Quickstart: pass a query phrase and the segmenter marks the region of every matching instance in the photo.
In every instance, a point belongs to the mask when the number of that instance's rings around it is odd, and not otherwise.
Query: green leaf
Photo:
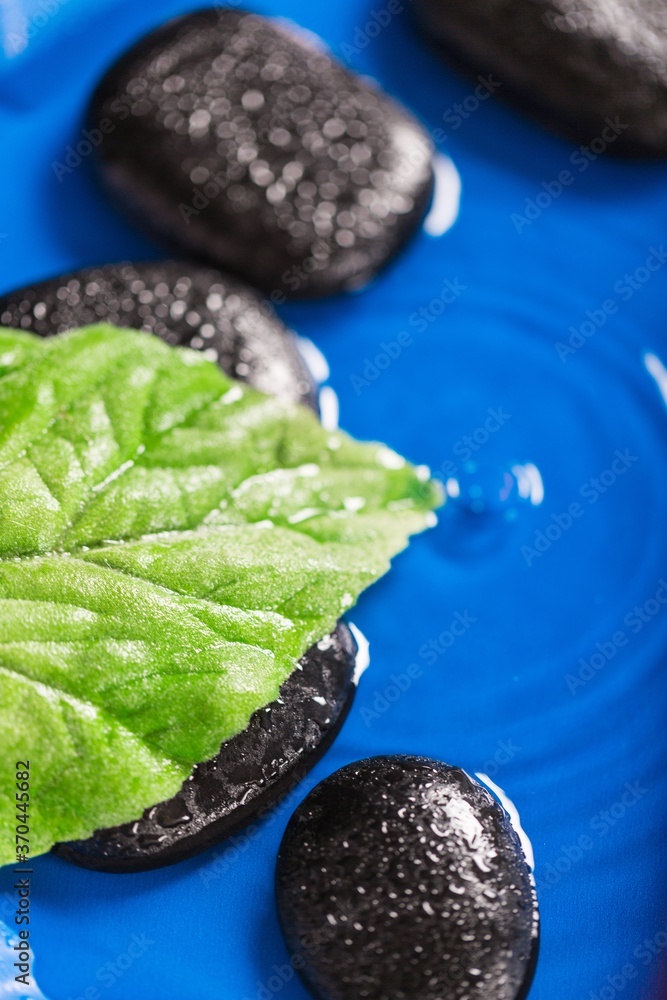
[[[326,432],[308,410],[278,401],[232,381],[199,353],[170,347],[147,335],[100,325],[43,340],[26,333],[0,330],[0,740],[3,762],[0,783],[0,864],[15,860],[15,761],[31,761],[31,853],[46,851],[55,841],[89,836],[94,829],[132,820],[148,806],[175,794],[195,763],[214,756],[222,742],[243,729],[254,711],[270,702],[307,648],[327,634],[364,589],[387,570],[390,558],[430,522],[441,495],[428,478],[384,446],[359,444],[341,432]]]

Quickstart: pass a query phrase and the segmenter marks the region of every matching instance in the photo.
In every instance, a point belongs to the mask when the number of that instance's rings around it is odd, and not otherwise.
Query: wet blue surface
[[[352,617],[371,640],[372,661],[345,729],[332,750],[282,808],[249,835],[169,870],[122,877],[83,872],[49,856],[35,862],[32,935],[37,979],[49,1000],[305,999],[305,992],[292,976],[274,912],[272,877],[277,846],[290,812],[316,780],[355,758],[385,752],[424,753],[489,775],[514,799],[535,848],[542,914],[542,953],[530,1000],[659,998],[667,948],[665,893],[667,630],[667,415],[665,407],[667,350],[667,166],[618,163],[605,153],[582,169],[582,155],[502,105],[495,94],[462,119],[454,106],[473,93],[473,85],[445,69],[416,36],[408,12],[400,12],[373,38],[363,30],[372,9],[366,0],[344,0],[332,5],[265,1],[256,9],[293,17],[411,106],[455,162],[463,182],[461,214],[453,229],[438,239],[422,234],[375,284],[358,295],[285,307],[282,314],[325,352],[341,404],[342,425],[360,437],[381,438],[419,462],[428,463],[453,495],[436,528],[396,561],[392,574],[364,596]],[[190,4],[56,1],[30,8],[54,13],[33,21],[26,50],[0,59],[0,291],[83,265],[156,253],[114,213],[97,188],[88,157],[58,181],[52,166],[83,138],[81,117],[90,89],[108,62],[141,32]],[[0,9],[7,28],[18,0],[6,0]],[[553,182],[564,169],[573,177],[558,196]],[[415,663],[409,687],[401,676]]]

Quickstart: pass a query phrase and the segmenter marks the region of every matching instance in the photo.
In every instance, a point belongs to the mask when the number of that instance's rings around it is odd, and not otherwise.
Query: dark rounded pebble
[[[502,98],[510,98],[540,119],[545,125],[585,145],[595,142],[592,152],[636,156],[662,156],[667,154],[667,5],[661,0],[541,0],[468,0],[464,3],[452,3],[445,0],[413,0],[417,14],[428,36],[452,59],[475,76],[493,74],[493,92]]]
[[[319,784],[297,809],[288,826],[280,850],[276,875],[279,913],[290,954],[299,957],[302,976],[315,997],[325,1000],[510,1000],[525,997],[533,975],[538,939],[537,904],[531,874],[508,816],[488,791],[461,770],[423,757],[393,756],[372,758],[348,765]]]
[[[45,336],[97,322],[106,322],[153,333],[170,344],[189,347],[208,352],[227,374],[281,399],[304,403],[316,409],[316,393],[313,380],[297,348],[293,334],[284,326],[269,303],[253,289],[234,278],[215,270],[176,261],[157,262],[126,262],[85,269],[26,287],[0,297],[0,325],[30,331]]]
[[[133,872],[164,866],[190,857],[238,831],[270,809],[320,759],[337,734],[353,701],[356,644],[346,625],[340,623],[331,637],[312,647],[300,661],[300,666],[282,686],[280,700],[254,714],[247,729],[225,744],[214,759],[198,765],[175,797],[146,810],[138,821],[95,832],[89,839],[56,845],[54,852],[67,860],[87,868],[112,872]],[[316,407],[315,387],[290,331],[283,326],[270,305],[255,290],[218,271],[173,261],[125,263],[89,268],[12,292],[0,298],[0,324],[48,336],[86,324],[108,322],[153,333],[169,343],[209,352],[227,373],[275,396]]]
[[[423,128],[401,107],[285,25],[242,11],[208,9],[177,18],[147,35],[107,71],[94,96],[89,115],[90,127],[106,129],[97,153],[103,179],[119,203],[152,237],[236,272],[280,301],[286,297],[321,296],[366,284],[418,227],[432,193],[431,142]]]
[[[222,745],[217,757],[195,766],[193,773],[176,796],[145,811],[138,821],[98,831],[88,839],[58,844],[52,850],[61,857],[85,868],[116,873],[144,871],[184,860],[242,830],[248,824],[261,818],[314,766],[330,746],[348,714],[356,688],[354,678],[356,643],[347,626],[341,621],[331,636],[312,647],[302,658],[298,669],[281,685],[280,698],[253,715],[247,728]]]

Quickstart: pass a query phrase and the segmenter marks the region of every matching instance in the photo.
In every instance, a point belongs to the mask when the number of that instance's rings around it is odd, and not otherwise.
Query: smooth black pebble
[[[69,861],[91,869],[121,873],[147,870],[183,860],[230,836],[267,812],[324,754],[341,728],[355,694],[354,674],[357,646],[348,628],[341,621],[333,634],[311,648],[281,689],[280,699],[254,714],[247,728],[222,746],[216,758],[198,765],[175,797],[146,810],[136,822],[98,831],[89,839],[56,845],[53,851]],[[153,333],[170,343],[208,352],[228,374],[278,397],[316,407],[314,383],[299,353],[293,335],[281,323],[271,306],[256,291],[218,271],[167,260],[154,263],[122,263],[87,269],[9,293],[0,299],[0,324],[46,336],[95,322],[108,322]]]
[[[661,0],[494,0],[467,0],[462,4],[444,0],[412,0],[425,31],[447,56],[476,76],[493,74],[493,94],[512,99],[553,129],[586,146],[593,141],[592,152],[636,156],[662,156],[667,154],[667,5]]]
[[[107,71],[94,96],[89,114],[90,126],[105,132],[97,153],[103,179],[116,200],[152,237],[238,273],[282,302],[283,298],[320,296],[365,285],[398,250],[418,226],[429,204],[433,185],[431,138],[407,111],[315,46],[296,29],[244,11],[209,9],[179,17],[147,35]]]
[[[147,809],[137,822],[97,831],[91,838],[55,845],[54,853],[84,868],[117,873],[144,871],[181,861],[220,842],[267,814],[313,766],[332,744],[349,711],[356,688],[354,676],[357,647],[349,628],[341,621],[334,632],[303,655],[298,668],[282,685],[279,699],[253,714],[247,728],[221,746],[218,756],[197,766],[176,797]]]
[[[297,348],[294,336],[281,322],[270,303],[255,290],[234,278],[215,270],[177,261],[126,262],[85,269],[19,289],[0,297],[0,325],[29,331],[46,336],[93,323],[104,322],[150,332],[173,345],[185,346],[204,351],[229,375],[281,399],[303,403],[317,409],[314,382]]]
[[[460,769],[422,757],[384,756],[352,763],[327,778],[309,794],[290,820],[280,848],[276,878],[278,910],[290,955],[299,957],[301,975],[315,997],[327,1000],[516,1000],[527,995],[537,958],[539,916],[530,870],[508,816],[488,791]]]

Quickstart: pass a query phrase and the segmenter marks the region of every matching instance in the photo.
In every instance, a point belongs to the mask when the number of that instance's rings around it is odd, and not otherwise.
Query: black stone
[[[146,810],[138,821],[95,832],[91,838],[56,845],[52,850],[61,857],[85,868],[116,873],[139,872],[184,860],[242,830],[248,824],[263,817],[313,767],[334,740],[350,708],[356,688],[353,678],[357,648],[351,632],[342,621],[330,637],[313,646],[302,658],[298,669],[281,685],[280,698],[253,715],[247,728],[221,746],[219,754],[211,760],[197,765],[177,796]]]
[[[150,808],[134,823],[98,831],[89,839],[55,845],[54,852],[67,860],[87,868],[113,872],[143,871],[183,860],[233,834],[268,811],[320,759],[337,734],[353,701],[356,645],[347,627],[341,622],[329,640],[312,647],[300,661],[300,666],[281,688],[281,699],[254,714],[247,729],[223,745],[218,756],[197,766],[176,797]],[[271,306],[253,289],[218,271],[172,261],[149,263],[123,263],[90,268],[9,293],[0,299],[0,324],[46,336],[96,322],[108,322],[153,333],[169,343],[214,352],[217,362],[228,374],[276,396],[316,407],[314,384],[290,332],[280,321]]]
[[[661,0],[496,0],[468,0],[454,4],[448,0],[413,0],[417,14],[428,35],[448,57],[475,76],[492,74],[501,85],[494,92],[519,104],[546,125],[581,144],[608,137],[607,151],[613,155],[660,156],[667,154],[667,5]],[[607,119],[623,127],[616,136]]]
[[[268,19],[242,11],[208,9],[182,16],[148,34],[108,70],[93,97],[88,124],[105,132],[97,151],[102,178],[120,206],[155,239],[238,273],[282,302],[283,298],[320,296],[364,285],[400,248],[420,223],[430,200],[433,183],[430,138],[409,113],[294,31]]]
[[[363,760],[341,769],[317,786],[297,809],[288,826],[280,849],[276,878],[279,913],[290,954],[301,957],[304,982],[319,1000],[514,1000],[527,994],[537,955],[537,904],[530,872],[517,837],[506,814],[489,792],[461,770],[424,757],[392,756]]]
[[[227,374],[280,398],[317,407],[313,380],[297,348],[293,335],[282,323],[269,303],[253,289],[234,278],[215,270],[175,261],[157,262],[127,262],[89,268],[35,284],[0,297],[0,324],[46,336],[101,321],[150,332],[171,344],[208,351]]]

